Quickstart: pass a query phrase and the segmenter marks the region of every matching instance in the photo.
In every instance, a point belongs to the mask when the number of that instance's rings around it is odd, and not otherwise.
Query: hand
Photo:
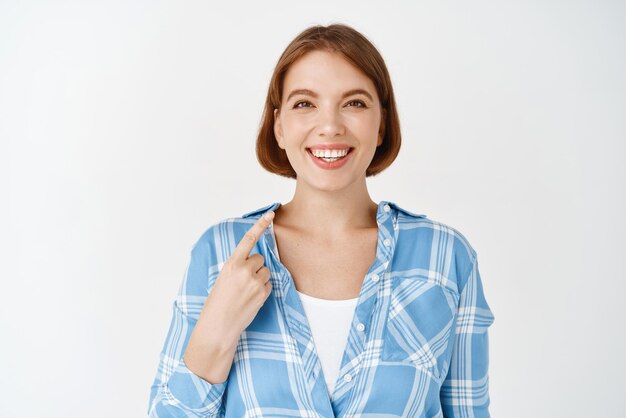
[[[237,337],[250,324],[271,293],[270,271],[264,264],[264,257],[258,253],[251,255],[250,254],[260,236],[270,224],[274,216],[274,212],[270,212],[266,215],[269,219],[262,217],[257,221],[243,237],[229,258],[225,262],[205,303],[206,310],[214,313],[221,312],[229,324],[227,328],[236,330]],[[214,320],[215,316],[209,315]]]

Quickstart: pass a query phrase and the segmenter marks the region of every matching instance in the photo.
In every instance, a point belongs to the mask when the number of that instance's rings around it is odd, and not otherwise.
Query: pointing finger
[[[247,259],[255,245],[261,235],[270,224],[274,216],[274,212],[271,211],[260,217],[246,233],[233,252],[232,257],[243,260]]]

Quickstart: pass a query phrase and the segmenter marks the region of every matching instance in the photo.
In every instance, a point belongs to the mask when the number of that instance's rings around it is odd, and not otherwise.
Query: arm
[[[489,394],[488,361],[489,354],[488,345],[488,327],[494,322],[495,318],[485,299],[475,253],[466,282],[460,296],[454,344],[449,370],[440,390],[440,397],[444,418],[489,418]]]
[[[201,239],[194,246],[186,273],[177,298],[173,305],[173,311],[168,333],[160,355],[158,370],[151,388],[148,415],[152,417],[217,417],[220,412],[227,381],[213,384],[190,371],[183,360],[186,348],[208,294],[207,287],[209,283],[209,269],[218,267],[210,265],[210,245]]]

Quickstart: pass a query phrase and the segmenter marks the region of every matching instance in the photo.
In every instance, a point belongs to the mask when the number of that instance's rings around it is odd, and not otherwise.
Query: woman
[[[150,397],[149,415],[156,417],[244,417],[330,417],[371,415],[391,417],[489,417],[487,327],[495,320],[484,297],[474,249],[458,230],[387,201],[373,202],[367,190],[366,177],[380,173],[393,162],[400,148],[400,131],[393,90],[384,61],[374,46],[362,35],[346,25],[308,27],[293,40],[281,56],[272,77],[257,143],[257,156],[262,166],[270,172],[296,179],[295,195],[287,204],[273,203],[238,217],[226,219],[208,228],[193,247],[190,263],[173,307],[173,316]]]

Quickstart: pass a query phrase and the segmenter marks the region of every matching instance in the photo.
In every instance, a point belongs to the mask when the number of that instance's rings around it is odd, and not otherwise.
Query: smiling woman
[[[207,229],[193,247],[185,277],[173,306],[172,319],[150,395],[149,415],[155,417],[198,417],[287,416],[330,417],[380,416],[391,417],[489,417],[487,329],[495,319],[485,299],[475,250],[459,230],[408,210],[390,201],[373,202],[365,180],[389,167],[400,151],[401,137],[393,90],[384,60],[369,40],[346,24],[310,27],[298,35],[280,56],[271,80],[256,146],[258,162],[269,172],[295,179],[295,193],[290,203],[273,202],[245,214],[218,222]]]

